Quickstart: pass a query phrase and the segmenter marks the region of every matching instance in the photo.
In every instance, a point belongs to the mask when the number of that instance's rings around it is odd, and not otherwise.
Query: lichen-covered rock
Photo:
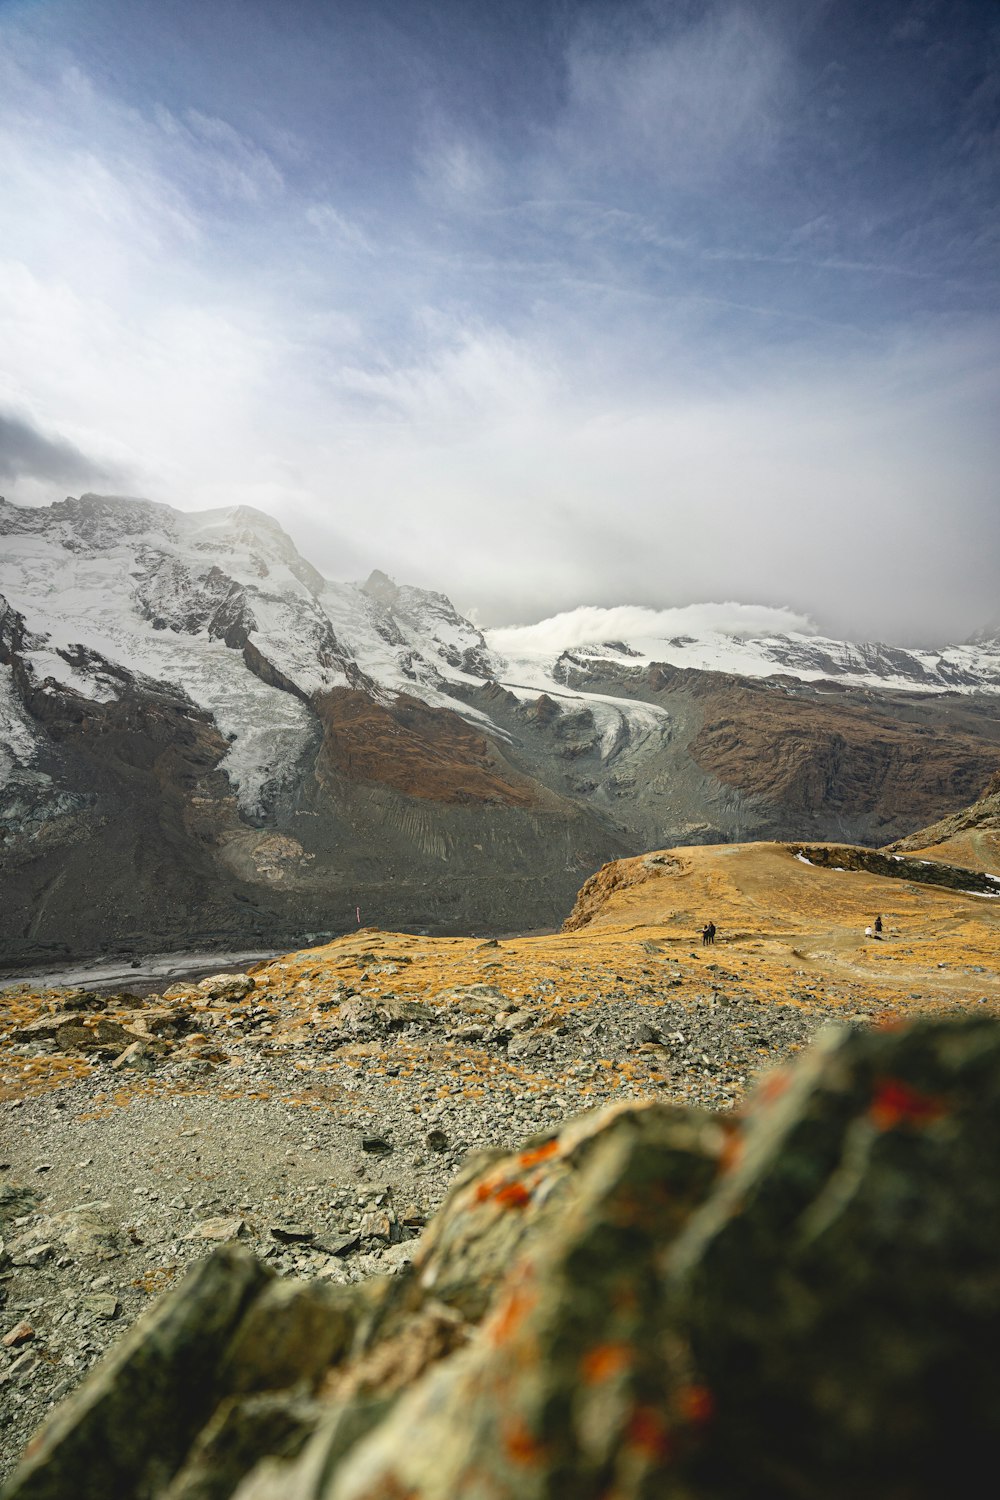
[[[320,1282],[281,1280],[270,1283],[253,1302],[235,1333],[219,1368],[219,1382],[222,1389],[240,1394],[255,1391],[313,1387],[327,1368],[341,1359],[349,1352],[364,1304],[358,1288],[340,1288]]]
[[[110,1496],[148,1500],[160,1493],[180,1466],[196,1435],[211,1414],[217,1399],[216,1371],[231,1336],[252,1297],[273,1275],[247,1252],[232,1245],[196,1265],[179,1288],[165,1298],[127,1334],[78,1391],[66,1399],[31,1443],[22,1463],[3,1492],[6,1500],[106,1500]]]
[[[121,1255],[117,1227],[112,1216],[112,1204],[103,1200],[85,1203],[55,1214],[45,1216],[8,1244],[7,1251],[14,1264],[30,1264],[33,1253],[41,1246],[59,1246],[72,1256],[87,1259],[110,1260]]]
[[[654,1108],[620,1113],[608,1125],[606,1138],[594,1137],[576,1200],[548,1219],[545,1232],[529,1239],[502,1284],[478,1335],[465,1350],[439,1365],[409,1391],[366,1442],[350,1454],[322,1495],[328,1500],[366,1500],[396,1494],[427,1500],[508,1495],[513,1500],[572,1496],[576,1500],[653,1493],[672,1457],[662,1345],[664,1307],[659,1263],[662,1252],[715,1179],[726,1139],[724,1129],[709,1118]],[[500,1181],[495,1170],[484,1181],[490,1188]]]
[[[327,1415],[294,1465],[274,1456],[263,1459],[233,1493],[239,1500],[321,1500],[328,1492],[329,1483],[345,1456],[365,1437],[380,1426],[393,1405],[392,1399],[361,1399],[339,1402]],[[386,1500],[403,1500],[387,1493]]]
[[[197,1439],[186,1462],[163,1495],[163,1500],[227,1500],[245,1474],[267,1455],[284,1460],[296,1457],[324,1412],[315,1402],[284,1392],[266,1392],[224,1400]]]
[[[904,1031],[827,1035],[790,1074],[774,1079],[742,1138],[742,1154],[668,1253],[672,1323],[701,1382],[711,1393],[712,1416],[691,1473],[699,1494],[733,1497],[762,1493],[859,1500],[963,1493],[967,1477],[994,1468],[1000,1379],[996,1356],[1000,1334],[1000,1027],[989,1021],[922,1023]]]
[[[216,1252],[58,1413],[7,1491],[8,1500],[115,1495],[129,1500],[569,1500],[799,1500],[924,1500],[968,1492],[976,1469],[991,1470],[1000,1378],[995,1355],[1000,1329],[1000,1024],[977,1020],[921,1023],[900,1031],[830,1033],[785,1075],[775,1075],[742,1122],[647,1103],[586,1115],[510,1156],[489,1152],[469,1164],[400,1276],[344,1288],[271,1281],[236,1245]]]
[[[523,1247],[542,1241],[549,1227],[559,1222],[583,1189],[583,1171],[594,1152],[623,1136],[656,1131],[695,1116],[670,1106],[651,1103],[614,1106],[578,1117],[556,1132],[530,1141],[512,1157],[498,1151],[477,1154],[456,1181],[444,1205],[422,1236],[414,1258],[414,1281],[420,1296],[430,1296],[459,1310],[472,1321],[482,1318]]]
[[[247,973],[221,973],[203,979],[197,983],[196,989],[200,996],[211,1001],[236,1001],[244,999],[255,987],[255,980]]]

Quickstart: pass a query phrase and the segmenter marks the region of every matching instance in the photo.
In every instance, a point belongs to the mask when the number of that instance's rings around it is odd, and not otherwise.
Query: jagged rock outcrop
[[[647,881],[651,875],[659,875],[679,868],[677,860],[664,852],[658,852],[635,858],[610,862],[592,875],[581,887],[573,907],[562,928],[564,932],[574,932],[588,925],[597,915],[605,910],[615,894]]]
[[[470,1162],[402,1275],[349,1288],[276,1281],[237,1245],[216,1252],[124,1339],[109,1359],[48,1421],[4,1493],[5,1500],[106,1496],[259,1500],[460,1500],[552,1500],[676,1496],[680,1500],[741,1500],[747,1496],[928,1500],[964,1490],[991,1466],[999,1378],[995,1357],[1000,1318],[1000,1186],[989,1166],[1000,1146],[1000,1024],[980,1019],[920,1022],[903,1031],[829,1032],[786,1074],[774,1076],[743,1120],[647,1104],[586,1115],[510,1156],[495,1152]]]
[[[1000,895],[1000,877],[939,861],[915,860],[900,854],[833,844],[817,845],[790,844],[789,849],[793,857],[829,869],[862,871],[888,879],[898,879],[991,897]]]

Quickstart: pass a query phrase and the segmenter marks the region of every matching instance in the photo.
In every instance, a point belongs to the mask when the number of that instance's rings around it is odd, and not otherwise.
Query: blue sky
[[[717,599],[792,606],[831,632],[926,643],[964,636],[995,614],[1000,543],[998,356],[1000,345],[1000,7],[982,0],[760,0],[756,3],[318,0],[0,0],[0,490],[24,504],[91,489],[146,494],[186,508],[248,502],[275,514],[330,577],[362,576],[372,567],[439,589],[490,623],[519,623],[584,604],[669,606]]]

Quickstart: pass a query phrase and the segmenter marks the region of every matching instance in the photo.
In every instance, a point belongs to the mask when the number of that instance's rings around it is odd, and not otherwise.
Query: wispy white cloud
[[[768,22],[762,8],[706,6],[695,24],[651,35],[639,13],[626,5],[580,30],[569,53],[569,103],[558,132],[563,150],[569,155],[614,165],[617,170],[641,170],[660,180],[701,180],[738,160],[757,159],[770,152],[781,127],[781,107],[792,79],[783,37]]]
[[[459,439],[472,428],[496,430],[519,418],[555,407],[561,372],[547,361],[541,350],[494,327],[466,324],[425,309],[420,323],[425,341],[419,358],[408,364],[342,368],[339,379],[342,391],[351,399],[359,398],[377,412],[406,425],[407,430],[430,437]]]
[[[472,208],[487,205],[497,194],[500,188],[500,168],[494,155],[480,138],[467,130],[463,131],[437,121],[429,130],[429,137],[416,153],[418,183],[429,200],[453,208]]]
[[[183,181],[189,193],[208,193],[242,204],[256,205],[269,198],[279,198],[285,188],[285,178],[270,153],[227,121],[198,110],[188,110],[180,117],[158,104],[152,118],[158,132],[143,130],[145,149],[161,180]]]
[[[320,201],[308,204],[305,210],[305,220],[327,240],[341,247],[368,255],[376,254],[379,248],[361,224],[336,208],[330,202]]]

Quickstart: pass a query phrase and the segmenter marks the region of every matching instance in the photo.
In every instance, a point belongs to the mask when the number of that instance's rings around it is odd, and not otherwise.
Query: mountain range
[[[485,632],[458,613],[444,594],[396,583],[378,571],[361,584],[325,580],[273,518],[247,506],[192,514],[144,500],[88,495],[38,509],[0,503],[0,933],[8,965],[111,950],[292,943],[361,923],[438,931],[532,929],[561,921],[583,879],[606,861],[652,847],[784,837],[886,844],[971,802],[1000,762],[1000,637],[990,630],[936,651],[834,641],[810,633],[733,631],[510,647],[518,632]]]

